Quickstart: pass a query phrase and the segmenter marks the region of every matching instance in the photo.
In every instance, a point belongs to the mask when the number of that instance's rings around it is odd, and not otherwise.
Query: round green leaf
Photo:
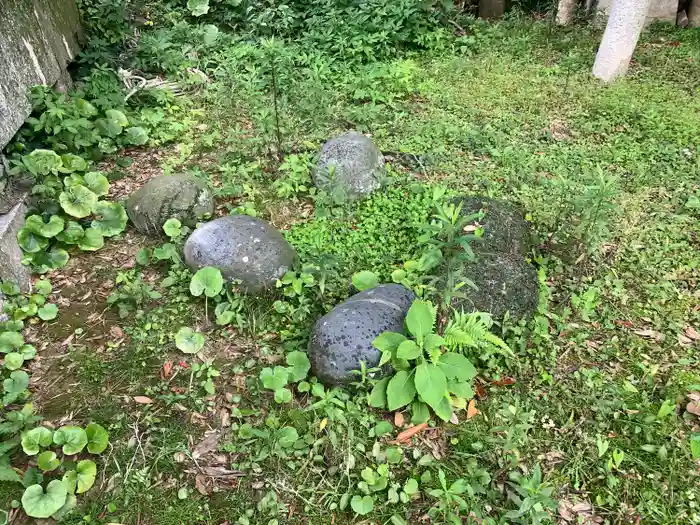
[[[418,484],[417,480],[413,478],[409,478],[405,483],[403,489],[403,490],[406,494],[411,495],[416,494],[418,491]]]
[[[118,234],[125,230],[128,219],[126,211],[120,204],[111,202],[99,201],[96,205],[93,211],[96,217],[92,222],[91,227],[97,230],[105,237],[110,237]]]
[[[52,290],[52,286],[50,282],[46,279],[39,279],[34,285],[34,290],[38,293],[44,296],[48,296]]]
[[[89,189],[80,185],[74,185],[66,188],[59,196],[59,202],[64,211],[73,217],[82,218],[86,217],[91,214],[93,209],[97,202],[97,195]]]
[[[31,231],[27,228],[21,228],[17,235],[17,241],[22,250],[28,253],[36,253],[46,248],[49,242],[48,239]]]
[[[108,194],[109,190],[109,182],[107,178],[102,174],[98,172],[90,172],[85,174],[83,178],[85,183],[85,186],[97,196],[103,196]]]
[[[219,30],[217,26],[210,24],[204,25],[204,35],[203,40],[206,45],[210,45],[214,44],[217,40],[219,36]]]
[[[55,319],[58,313],[58,307],[54,304],[49,303],[38,309],[38,315],[41,320],[47,321]]]
[[[62,446],[63,453],[67,455],[73,455],[78,453],[84,449],[88,442],[87,434],[82,428],[75,426],[63,426],[53,434],[53,442],[57,445]]]
[[[70,173],[78,171],[83,173],[87,168],[87,162],[83,158],[79,156],[74,154],[69,153],[67,154],[61,155],[62,165],[61,172],[66,173]]]
[[[197,271],[192,278],[190,284],[190,293],[195,296],[201,296],[203,292],[208,297],[214,297],[218,295],[223,288],[224,281],[220,270],[216,268],[207,266]]]
[[[47,224],[40,215],[31,215],[26,219],[25,228],[36,234],[46,238],[52,238],[62,231],[64,226],[64,220],[60,217],[56,215],[51,216]]]
[[[350,504],[353,511],[357,514],[363,516],[370,513],[373,509],[373,500],[370,496],[366,495],[365,496],[355,495],[351,500]]]
[[[292,401],[292,394],[290,390],[286,388],[282,388],[274,391],[274,398],[275,402],[281,404],[288,403]]]
[[[77,486],[77,472],[74,470],[70,470],[65,473],[62,480],[65,485],[67,489],[68,493],[72,494],[75,493]]]
[[[166,235],[171,238],[179,236],[181,233],[181,228],[182,224],[178,219],[174,218],[170,218],[163,224],[163,229]]]
[[[375,287],[379,284],[379,280],[377,275],[370,271],[362,271],[355,273],[352,277],[352,283],[358,290],[362,291],[371,288]]]
[[[209,12],[209,0],[188,0],[187,7],[193,16],[198,17],[203,15]]]
[[[19,370],[11,373],[9,378],[5,379],[3,382],[3,389],[6,394],[21,394],[27,389],[29,382],[29,375],[23,371]]]
[[[35,357],[37,352],[35,347],[31,345],[27,344],[25,344],[20,347],[19,351],[25,361],[28,360],[32,359]]]
[[[57,247],[53,247],[49,251],[40,253],[33,256],[32,263],[36,272],[40,274],[46,273],[54,269],[60,268],[66,265],[69,259],[68,253],[64,250]]]
[[[76,508],[77,504],[77,497],[73,494],[68,494],[65,504],[58,511],[52,515],[52,518],[58,522],[59,522],[66,516]]]
[[[86,251],[95,251],[101,249],[104,245],[104,238],[102,233],[98,229],[93,226],[89,227],[91,228],[86,229],[83,237],[78,241],[78,245],[81,250]]]
[[[84,229],[78,222],[74,221],[68,221],[65,230],[61,232],[56,236],[57,240],[58,240],[67,244],[76,244],[79,240],[83,238],[84,234]]]
[[[48,485],[45,493],[41,485],[32,485],[26,489],[21,499],[23,508],[27,515],[34,518],[48,518],[59,510],[65,503],[67,499],[67,492],[66,487],[61,480],[53,480]]]
[[[24,339],[22,335],[18,332],[12,331],[7,331],[0,333],[0,352],[5,353],[10,352],[11,350],[20,348],[24,343]]]
[[[45,448],[51,445],[53,433],[48,428],[39,426],[26,432],[22,436],[21,443],[24,453],[30,456],[38,454],[41,448]]]
[[[94,484],[96,476],[96,464],[91,460],[82,460],[77,463],[76,473],[77,471],[77,486],[76,493],[79,494],[88,491]]]
[[[22,161],[25,167],[35,176],[48,175],[51,173],[56,173],[62,166],[62,162],[61,157],[52,150],[40,149],[36,149],[29,154],[22,157]]]
[[[203,334],[194,331],[188,327],[181,327],[175,337],[175,342],[178,349],[185,353],[194,354],[198,352],[203,348],[205,340]]]
[[[403,334],[392,332],[384,332],[373,340],[372,345],[382,352],[392,352],[397,350],[398,346],[407,339]]]
[[[5,368],[12,371],[17,370],[21,368],[24,362],[24,358],[22,354],[18,352],[7,353],[4,357],[4,364]]]
[[[126,142],[133,145],[145,145],[148,141],[148,133],[146,129],[142,127],[130,127],[126,129],[125,138]]]
[[[127,126],[130,123],[124,113],[118,110],[112,109],[108,109],[105,113],[107,119],[112,120],[119,124],[119,125],[123,127]]]
[[[277,441],[280,446],[284,448],[291,448],[299,438],[297,430],[293,427],[288,426],[282,428],[277,431]]]
[[[101,425],[94,423],[89,423],[85,429],[88,439],[87,449],[90,454],[100,454],[107,448],[108,442],[108,432]]]
[[[289,382],[298,382],[305,379],[311,367],[310,362],[306,353],[299,351],[293,351],[287,355],[286,360],[288,365]]]
[[[393,411],[408,404],[414,399],[416,392],[413,375],[407,371],[401,370],[396,373],[390,380],[388,384],[386,393],[387,399],[388,409]]]
[[[287,368],[279,366],[275,366],[274,369],[267,367],[262,369],[259,376],[264,388],[274,391],[280,390],[287,385],[289,376]]]
[[[441,403],[447,392],[447,381],[444,373],[437,365],[430,363],[423,363],[416,367],[415,382],[415,387],[422,400],[429,405],[435,410]]]
[[[56,469],[61,464],[55,452],[51,451],[45,451],[38,455],[37,460],[37,464],[40,469],[45,472],[52,471]]]

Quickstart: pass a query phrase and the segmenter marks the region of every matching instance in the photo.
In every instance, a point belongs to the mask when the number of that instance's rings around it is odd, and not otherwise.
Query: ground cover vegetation
[[[435,2],[258,2],[211,0],[140,2],[80,0],[88,39],[75,71],[77,89],[66,96],[39,87],[31,94],[35,110],[7,151],[14,177],[31,187],[30,210],[18,241],[37,276],[32,294],[24,294],[12,283],[2,283],[7,319],[0,324],[2,407],[0,411],[0,520],[53,517],[63,523],[253,524],[430,523],[504,524],[509,523],[700,523],[700,295],[700,149],[700,32],[658,26],[643,35],[628,79],[603,89],[588,77],[600,33],[585,24],[555,29],[547,5],[523,5],[498,24],[479,21],[452,5]],[[214,267],[189,272],[180,253],[191,228],[171,218],[156,243],[130,228],[122,199],[154,174],[192,172],[213,186],[219,215],[242,213],[270,220],[296,249],[300,259],[269,296],[252,297],[235,290]],[[464,218],[454,197],[468,194],[505,198],[526,210],[536,241],[527,256],[539,273],[539,305],[531,320],[498,319],[452,306],[475,291],[459,269],[466,263],[486,266],[479,213]],[[306,347],[313,322],[356,291],[395,281],[415,291],[404,334],[385,332],[373,342],[393,371],[380,381],[365,367],[350,387],[327,387],[311,376]],[[349,128],[372,135],[388,162],[386,186],[358,203],[314,187],[310,174],[320,143]]]

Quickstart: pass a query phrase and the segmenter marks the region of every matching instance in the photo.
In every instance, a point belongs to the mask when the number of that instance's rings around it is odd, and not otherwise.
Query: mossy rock
[[[465,196],[454,199],[455,204],[462,201],[462,215],[468,215],[484,211],[484,217],[480,222],[484,230],[484,234],[481,242],[474,242],[471,246],[476,253],[504,253],[512,255],[524,256],[531,250],[531,232],[529,223],[525,219],[524,212],[520,207],[505,200],[479,196]]]
[[[193,175],[187,174],[176,174],[169,176],[159,176],[150,180],[128,198],[126,209],[129,217],[139,231],[147,235],[156,236],[163,235],[162,227],[167,220],[175,217],[187,226],[194,227],[199,219],[210,217],[214,211],[214,201],[213,194],[205,181]]]
[[[475,262],[465,264],[462,277],[469,279],[476,285],[477,290],[464,286],[463,290],[469,297],[465,299],[455,299],[455,308],[461,307],[468,311],[488,312],[497,320],[501,320],[508,311],[510,319],[530,318],[537,309],[539,301],[539,282],[536,268],[521,257],[502,253],[479,253]]]

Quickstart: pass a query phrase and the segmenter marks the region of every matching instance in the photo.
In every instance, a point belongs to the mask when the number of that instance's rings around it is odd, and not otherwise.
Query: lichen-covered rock
[[[347,384],[359,378],[351,372],[360,370],[362,360],[369,369],[377,366],[381,356],[380,352],[372,346],[372,341],[384,331],[404,332],[404,319],[415,297],[412,291],[402,285],[386,284],[360,292],[337,306],[315,323],[309,342],[308,353],[314,375],[325,384],[330,386]]]
[[[462,215],[470,215],[484,210],[484,216],[479,223],[483,226],[484,232],[482,240],[471,244],[474,251],[478,253],[505,253],[517,256],[524,256],[529,252],[531,245],[531,233],[529,224],[525,219],[524,213],[519,207],[504,200],[478,196],[466,196],[455,198],[455,204],[462,201]]]
[[[368,137],[356,132],[349,132],[328,141],[324,144],[313,175],[314,184],[339,199],[355,200],[372,192],[381,186],[385,170],[385,162],[382,153]]]
[[[479,253],[475,262],[466,264],[463,273],[464,277],[473,281],[478,290],[465,287],[461,290],[468,295],[468,299],[455,299],[455,307],[462,307],[467,311],[489,312],[497,320],[501,320],[507,311],[511,319],[529,318],[536,311],[539,300],[539,282],[536,269],[521,257],[500,253]]]
[[[293,248],[284,238],[280,232],[264,220],[244,215],[230,215],[209,222],[196,229],[187,240],[184,247],[185,262],[193,272],[207,265],[218,268],[225,279],[240,281],[240,289],[248,293],[257,294],[275,286],[276,281],[291,269],[296,259],[296,254]]]
[[[129,217],[139,231],[147,235],[159,236],[164,234],[162,228],[165,222],[171,218],[176,218],[186,225],[194,227],[199,219],[211,217],[214,211],[214,201],[213,194],[205,181],[193,175],[187,174],[177,174],[170,176],[159,176],[150,180],[128,198],[126,209]]]

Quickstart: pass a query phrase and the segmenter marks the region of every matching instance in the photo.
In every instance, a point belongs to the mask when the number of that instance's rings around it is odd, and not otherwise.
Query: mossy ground
[[[644,37],[627,80],[603,88],[588,77],[599,35],[584,28],[551,31],[545,23],[509,22],[482,34],[482,47],[414,57],[405,92],[388,104],[356,103],[338,86],[329,87],[317,110],[330,118],[314,124],[290,104],[283,115],[288,146],[320,141],[347,125],[371,133],[384,151],[410,152],[420,162],[402,173],[423,186],[437,181],[459,191],[515,200],[522,203],[542,244],[556,229],[564,192],[584,192],[596,169],[618,176],[619,188],[601,247],[582,258],[555,250],[539,253],[548,285],[535,320],[506,334],[518,360],[496,361],[481,374],[490,381],[512,375],[516,384],[487,383],[475,417],[440,426],[420,436],[392,471],[399,480],[441,467],[450,479],[465,478],[476,487],[484,469],[492,480],[469,504],[499,518],[516,507],[508,495],[508,474],[541,466],[560,503],[590,502],[602,523],[697,524],[700,466],[690,456],[689,437],[700,430],[698,419],[683,411],[686,394],[700,383],[700,342],[687,337],[689,327],[700,329],[700,216],[686,205],[700,186],[699,30],[671,31],[660,29]],[[185,283],[163,291],[164,299],[149,305],[140,316],[102,324],[105,330],[96,341],[77,333],[65,346],[59,365],[43,376],[56,390],[38,395],[37,404],[53,421],[65,413],[108,426],[112,445],[104,458],[98,483],[67,522],[132,524],[233,523],[250,511],[249,523],[384,523],[395,513],[416,524],[434,503],[426,494],[407,505],[376,504],[374,512],[362,520],[332,507],[357,483],[361,467],[374,464],[372,428],[382,416],[346,400],[343,418],[325,405],[309,410],[308,397],[299,394],[290,405],[277,405],[256,381],[259,368],[282,360],[281,342],[266,324],[266,307],[245,310],[247,329],[215,331],[204,318],[204,302],[190,297]],[[306,259],[330,254],[340,261],[341,275],[372,268],[384,276],[414,253],[412,222],[424,221],[428,213],[409,181],[357,206],[350,215],[315,220],[305,210],[314,203],[303,199],[291,203],[288,237]],[[199,168],[201,175],[217,182],[221,199],[266,214],[284,206],[269,188],[270,164],[258,139],[238,142],[232,152],[230,131],[250,129],[243,96],[240,109],[231,102],[217,104],[216,84],[205,95],[208,131],[191,135],[167,165]],[[217,395],[200,390],[171,341],[182,324],[208,331],[205,354],[215,358]],[[218,449],[203,456],[213,465],[245,472],[240,478],[198,479],[191,453],[211,430],[221,432]],[[274,438],[241,433],[243,422],[267,432],[289,424],[311,442],[301,455],[275,453]],[[84,327],[66,305],[56,321],[35,335],[41,352],[62,345],[68,324]],[[92,273],[89,255],[72,259],[69,268],[85,275],[81,288],[97,290],[114,276]],[[611,452],[624,451],[624,461],[613,470],[607,467]],[[19,496],[0,483],[1,506]],[[658,410],[666,399],[679,408],[662,418]],[[90,305],[96,313],[105,310],[104,294]],[[246,165],[257,157],[268,172]],[[155,266],[157,284],[168,268]],[[153,404],[139,404],[134,396],[150,397]],[[351,454],[359,467],[345,471]],[[165,362],[173,363],[171,375],[162,374]],[[569,182],[564,191],[553,182],[561,178]],[[608,443],[609,451],[601,456],[599,443]],[[434,458],[423,466],[418,457]]]

